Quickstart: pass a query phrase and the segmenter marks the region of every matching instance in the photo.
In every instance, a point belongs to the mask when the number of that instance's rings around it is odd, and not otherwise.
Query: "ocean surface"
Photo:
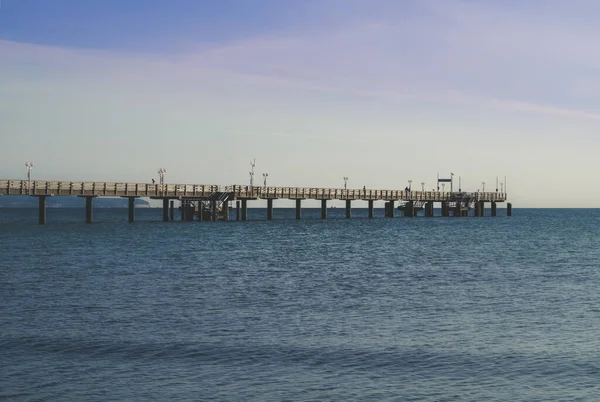
[[[502,208],[496,218],[386,218],[366,219],[366,210],[353,210],[353,219],[343,219],[344,209],[330,209],[328,221],[319,220],[320,210],[303,210],[303,220],[295,221],[293,209],[275,209],[275,221],[265,221],[266,210],[249,210],[249,222],[161,222],[161,209],[136,209],[136,224],[127,224],[127,209],[94,210],[95,224],[84,224],[84,209],[48,209],[48,225],[37,226],[37,209],[0,209],[0,399],[22,401],[194,400],[199,401],[498,401],[600,400],[600,209],[515,209],[509,219]]]

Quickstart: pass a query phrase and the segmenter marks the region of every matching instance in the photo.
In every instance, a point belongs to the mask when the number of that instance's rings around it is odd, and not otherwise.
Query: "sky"
[[[262,183],[265,172],[270,186],[342,187],[347,176],[349,188],[402,189],[412,180],[412,188],[434,189],[437,176],[460,178],[463,191],[495,190],[497,180],[505,182],[509,200],[517,207],[600,207],[598,156],[600,146],[600,55],[598,49],[600,2],[589,0],[414,0],[203,0],[0,0],[0,179],[25,179],[25,161],[34,161],[33,178],[44,180],[148,182],[164,167],[166,182],[197,184],[249,184],[250,162],[256,158],[255,183]]]

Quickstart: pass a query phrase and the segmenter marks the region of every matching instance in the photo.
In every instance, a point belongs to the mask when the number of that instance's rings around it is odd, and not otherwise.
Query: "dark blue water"
[[[304,220],[294,221],[294,210],[276,211],[276,221],[162,223],[159,209],[137,209],[137,223],[128,225],[126,210],[95,210],[96,224],[84,224],[84,210],[49,209],[49,225],[37,226],[37,210],[0,209],[0,400],[265,400],[269,401],[378,400],[597,400],[600,388],[600,210],[514,210],[514,217],[479,218],[315,219],[321,211],[304,211]],[[250,218],[263,219],[265,210],[251,211]],[[329,214],[342,217],[343,208]],[[356,211],[353,216],[366,216],[366,211]]]

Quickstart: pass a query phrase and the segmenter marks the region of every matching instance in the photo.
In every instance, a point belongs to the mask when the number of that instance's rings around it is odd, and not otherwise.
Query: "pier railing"
[[[395,190],[327,188],[297,187],[281,187],[234,185],[176,184],[137,183],[119,182],[89,182],[18,180],[0,180],[0,195],[64,196],[89,196],[172,198],[195,198],[199,199],[212,197],[217,193],[229,194],[229,199],[259,199],[346,200],[425,201],[456,201],[468,199],[473,201],[500,202],[506,201],[506,193],[500,192],[452,192]]]

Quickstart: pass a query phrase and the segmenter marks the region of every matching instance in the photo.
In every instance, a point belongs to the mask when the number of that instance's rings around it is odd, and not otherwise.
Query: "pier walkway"
[[[86,198],[86,222],[92,222],[92,201],[94,197],[129,197],[129,221],[134,222],[134,200],[138,197],[146,197],[163,200],[163,217],[164,221],[173,220],[173,200],[181,201],[182,220],[193,220],[195,215],[200,221],[207,215],[203,212],[210,211],[210,220],[229,220],[229,203],[235,200],[237,209],[235,216],[239,219],[246,220],[247,201],[252,200],[267,199],[267,219],[273,219],[273,200],[284,199],[296,201],[296,218],[301,219],[301,200],[320,200],[323,220],[327,215],[327,200],[342,200],[346,202],[346,217],[351,218],[351,201],[368,201],[369,217],[373,218],[373,201],[385,201],[385,217],[394,217],[394,203],[398,202],[398,208],[404,212],[404,216],[415,217],[417,210],[425,209],[425,216],[433,216],[433,203],[440,203],[443,216],[467,216],[472,208],[475,216],[484,216],[485,203],[491,203],[491,215],[496,217],[496,203],[506,202],[506,193],[498,192],[460,192],[363,189],[253,186],[239,185],[228,186],[199,184],[168,184],[113,182],[87,182],[20,180],[0,180],[0,196],[21,195],[31,195],[39,198],[39,223],[46,223],[46,196],[76,196]],[[507,204],[507,214],[511,215],[511,204]]]

